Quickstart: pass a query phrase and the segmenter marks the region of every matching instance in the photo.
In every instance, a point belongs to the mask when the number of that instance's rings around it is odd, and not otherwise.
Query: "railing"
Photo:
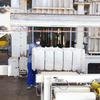
[[[74,3],[89,3],[93,0],[73,0]]]

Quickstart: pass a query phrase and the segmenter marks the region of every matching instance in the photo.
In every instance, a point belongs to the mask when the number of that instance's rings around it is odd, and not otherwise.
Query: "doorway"
[[[6,34],[7,35],[5,35],[1,37],[0,38],[0,58],[3,58],[1,59],[0,60],[0,65],[8,65],[8,60],[11,55],[11,36]]]

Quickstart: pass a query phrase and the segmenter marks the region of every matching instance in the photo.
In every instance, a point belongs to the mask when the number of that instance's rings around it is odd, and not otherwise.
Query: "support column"
[[[76,48],[84,49],[83,48],[83,42],[84,32],[84,28],[82,27],[78,27],[77,30],[77,38],[76,42],[77,40]]]
[[[27,28],[26,27],[22,27],[22,32],[20,34],[20,55],[25,56],[26,56],[27,52]]]
[[[14,27],[14,30],[17,30],[19,32],[15,32],[11,34],[12,40],[12,57],[20,57],[20,55],[26,56],[27,52],[27,33],[26,28],[18,27]]]
[[[20,5],[19,0],[11,0],[11,7],[14,8],[19,8],[19,3]]]
[[[44,100],[50,100],[50,94],[51,96],[50,91],[50,77],[46,76],[44,78]]]
[[[81,48],[82,50],[83,46],[83,42],[84,32],[84,28],[82,27],[78,27],[77,30],[77,38],[76,42],[77,40],[76,48]],[[78,5],[78,14],[84,14],[84,5],[85,4],[81,3]],[[84,2],[84,0],[78,0],[81,2]]]
[[[12,40],[11,41],[11,45],[12,51],[11,49],[12,53],[12,55],[11,53],[12,57],[19,57],[20,55],[20,42],[19,33],[17,32],[15,32],[11,34]]]

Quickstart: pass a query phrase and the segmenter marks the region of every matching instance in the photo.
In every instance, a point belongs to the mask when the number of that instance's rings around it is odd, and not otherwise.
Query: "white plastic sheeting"
[[[56,99],[54,100],[62,100],[63,97],[63,100],[67,100],[65,99],[70,100],[96,100],[96,94],[92,92],[83,93],[81,92],[74,93],[72,92],[66,93],[62,93],[58,92],[60,93],[56,93]]]
[[[32,63],[33,69],[44,70],[64,70],[71,71],[69,70],[78,71],[82,71],[84,67],[85,63],[85,54],[84,50],[75,48],[59,48],[47,47],[45,48],[39,47],[35,48],[33,48],[32,53]]]
[[[20,70],[27,70],[27,58],[25,57],[20,57],[19,62],[19,66]]]
[[[32,51],[32,67],[33,69],[44,70],[44,48],[38,47],[37,48],[33,48]]]
[[[8,60],[9,67],[8,68],[8,76],[19,76],[19,72],[18,63],[18,58],[12,57],[11,56]]]
[[[55,48],[55,55],[54,59],[55,57],[54,64],[55,62],[54,66],[55,64],[54,69],[57,70],[62,70],[63,64],[63,50],[60,48]]]

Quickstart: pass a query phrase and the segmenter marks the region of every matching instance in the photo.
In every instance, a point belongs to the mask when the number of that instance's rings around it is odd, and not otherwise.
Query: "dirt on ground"
[[[26,78],[17,78],[4,76],[0,76],[0,100],[40,100],[40,97],[38,97],[37,98],[35,89],[33,86],[31,89],[27,89],[26,80]]]

